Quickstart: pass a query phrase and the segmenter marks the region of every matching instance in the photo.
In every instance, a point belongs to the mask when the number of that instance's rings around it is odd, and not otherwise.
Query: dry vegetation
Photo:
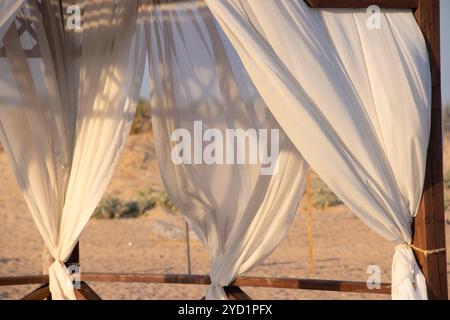
[[[81,240],[81,263],[85,272],[110,272],[176,274],[186,273],[185,221],[181,213],[173,208],[163,188],[155,155],[148,105],[141,101],[133,128],[114,176],[101,203],[83,233]],[[309,272],[308,237],[308,216],[303,209],[299,211],[284,240],[271,256],[248,275],[253,276],[335,279],[362,281],[367,279],[367,266],[378,265],[382,272],[382,282],[390,281],[392,255],[395,245],[374,233],[344,206],[317,176],[313,175],[311,180],[312,200],[314,207],[312,211],[313,242],[315,270]],[[0,155],[0,222],[0,276],[36,274],[42,272],[42,260],[43,243],[18,187],[13,173],[3,151]],[[198,299],[204,295],[205,288],[201,286],[183,286],[138,284],[91,283],[95,290],[105,299]],[[362,294],[354,294],[293,290],[244,288],[254,299],[389,299],[389,296]],[[192,270],[193,274],[207,274],[209,267],[209,259],[206,250],[191,231],[191,244]],[[0,289],[0,299],[17,299],[33,290],[37,286],[13,286]],[[444,155],[446,178],[446,199],[450,199],[450,148],[446,148]],[[450,223],[446,226],[448,243],[450,247]],[[446,141],[450,141],[450,134],[446,134]]]
[[[166,192],[162,191],[154,190],[150,187],[147,191],[141,192],[131,200],[126,200],[116,197],[107,195],[100,203],[93,215],[93,219],[112,219],[137,218],[145,215],[152,209],[157,206],[161,206],[169,210],[177,210],[170,201]],[[315,209],[324,209],[341,205],[342,203],[339,199],[317,175],[313,173],[311,181],[310,189],[312,193],[312,204]],[[152,129],[151,120],[150,104],[144,100],[140,100],[138,103],[135,117],[130,134],[137,139],[142,138],[142,143],[145,144],[146,135],[150,134]]]

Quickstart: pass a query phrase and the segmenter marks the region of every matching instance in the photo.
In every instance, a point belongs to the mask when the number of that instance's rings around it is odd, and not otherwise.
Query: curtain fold
[[[208,252],[210,260],[210,275],[212,282],[206,293],[206,299],[227,299],[225,287],[242,274],[249,271],[265,259],[276,247],[284,237],[295,215],[300,198],[304,190],[307,165],[290,140],[285,136],[257,93],[231,45],[215,22],[208,8],[202,3],[153,5],[153,1],[146,1],[146,33],[150,74],[152,116],[155,147],[163,181],[170,198],[185,216]],[[224,156],[228,148],[218,143],[228,130],[254,130],[268,134],[269,150],[263,147],[260,152],[271,155],[279,147],[279,156],[273,159],[278,168],[273,175],[264,173],[264,160],[253,163],[235,164],[218,160],[209,164],[202,162],[195,164],[173,162],[173,151],[179,141],[173,139],[177,129],[183,129],[192,135],[191,145],[182,155],[195,154],[195,143],[214,149],[214,154]],[[249,155],[251,151],[249,146],[237,145],[235,151]],[[202,123],[204,135],[196,133],[195,123]],[[274,130],[279,131],[279,139],[270,144]],[[210,132],[209,141],[202,140]]]
[[[4,38],[6,57],[0,57],[0,139],[13,166],[18,182],[38,229],[55,261],[49,268],[50,288],[53,299],[76,299],[70,275],[64,264],[69,257],[83,230],[106,188],[112,175],[132,122],[139,92],[145,61],[145,44],[141,27],[138,1],[102,0],[79,2],[83,7],[83,24],[81,30],[64,29],[59,9],[48,2],[41,3],[41,12],[34,0],[28,0],[25,7],[18,13],[17,27],[13,24],[8,30]],[[26,26],[27,34],[19,34],[19,25]]]
[[[261,96],[284,131],[309,164],[358,217],[383,237],[398,243],[393,262],[392,294],[394,299],[427,299],[425,280],[411,250],[411,222],[417,211],[423,186],[430,126],[431,80],[428,56],[424,39],[410,11],[385,11],[381,13],[381,28],[373,30],[367,27],[368,16],[364,11],[332,10],[317,10],[309,8],[303,1],[275,0],[256,1],[248,0],[205,0],[237,51]]]
[[[18,182],[38,229],[55,261],[49,271],[51,291],[54,299],[75,299],[72,282],[65,264],[110,180],[133,119],[145,58],[145,39],[147,43],[152,97],[152,118],[157,155],[164,184],[173,202],[183,212],[210,255],[210,272],[212,283],[206,294],[206,299],[226,299],[224,287],[265,259],[284,237],[296,211],[304,186],[308,163],[357,216],[383,237],[398,243],[392,263],[392,294],[394,299],[427,299],[426,285],[411,248],[411,224],[418,208],[423,185],[430,126],[431,78],[426,44],[410,11],[386,11],[381,14],[381,30],[367,28],[367,14],[361,11],[311,9],[302,1],[280,0],[206,0],[209,9],[200,3],[156,5],[146,0],[146,40],[140,26],[139,0],[109,0],[78,1],[84,6],[82,30],[64,30],[61,14],[49,1],[42,4],[42,17],[35,0],[9,1],[0,3],[0,140],[13,166]],[[219,163],[228,151],[218,141],[231,129],[268,134],[269,147],[259,144],[264,135],[258,135],[259,158],[252,164]],[[177,128],[191,134],[191,148],[184,150],[180,163],[174,162],[173,153],[181,139],[173,139]],[[202,145],[216,162],[188,164],[183,162],[190,153],[196,158],[196,145]],[[232,150],[250,156],[250,146],[236,145]],[[275,167],[273,174],[265,174],[268,164]],[[267,158],[279,148],[279,157]],[[20,26],[27,28],[27,34],[19,33]],[[210,8],[221,27],[212,20]],[[280,139],[271,141],[277,131]]]

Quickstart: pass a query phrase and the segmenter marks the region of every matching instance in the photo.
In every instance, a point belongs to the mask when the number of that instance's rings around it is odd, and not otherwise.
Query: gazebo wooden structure
[[[448,293],[446,252],[438,249],[446,248],[445,235],[445,223],[443,181],[443,147],[442,124],[441,80],[440,57],[440,0],[305,0],[312,8],[367,8],[372,5],[376,5],[381,8],[414,9],[417,21],[424,35],[428,47],[431,65],[432,79],[432,116],[431,137],[428,152],[425,183],[419,211],[413,223],[413,245],[421,250],[416,250],[415,254],[420,267],[427,280],[428,294],[429,298],[435,300],[448,300]],[[381,294],[390,294],[390,284],[382,284],[380,289],[368,289],[366,282],[359,282],[328,280],[287,279],[273,278],[241,277],[234,281],[230,286],[225,289],[230,299],[235,300],[251,299],[239,287],[260,287],[366,293]],[[83,273],[81,277],[81,287],[75,291],[79,299],[91,299],[96,300],[100,298],[85,281],[102,282],[124,282],[204,285],[210,284],[209,276],[195,275],[171,275]],[[0,286],[39,284],[43,285],[23,298],[36,300],[51,299],[48,283],[48,276],[39,275],[37,276],[7,277],[0,277]],[[79,265],[79,246],[77,244],[66,266]],[[155,4],[174,2],[181,2],[190,0],[154,0]],[[37,53],[31,48],[28,53],[30,57],[34,57]],[[24,23],[19,32],[24,32],[29,29]],[[41,9],[44,15],[45,4],[46,0],[42,0]],[[3,51],[0,47],[0,57]],[[59,0],[47,0],[51,2]]]

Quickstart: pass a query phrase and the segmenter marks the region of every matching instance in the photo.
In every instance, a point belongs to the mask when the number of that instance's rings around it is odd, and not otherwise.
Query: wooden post
[[[101,298],[85,281],[81,281],[80,285],[82,286],[78,289],[75,289],[75,293],[78,300],[101,300]],[[65,267],[75,266],[80,267],[79,242],[78,242],[74,248],[71,255],[65,264],[67,266]]]
[[[306,193],[307,207],[307,222],[308,230],[307,235],[308,233],[308,245],[309,267],[309,271],[310,275],[313,275],[315,270],[314,265],[314,249],[313,226],[313,216],[312,211],[313,207],[312,202],[312,189],[311,178],[312,172],[310,169],[307,175],[306,186],[306,190],[305,195]]]
[[[189,232],[190,232],[189,224],[186,220],[185,222],[186,241],[186,251],[187,267],[188,275],[191,275],[192,273],[191,261],[190,244],[190,236]]]
[[[68,268],[72,266],[75,266],[79,268],[80,264],[79,253],[79,241],[74,248],[69,258],[66,262],[65,264]],[[82,299],[81,299],[78,293],[78,290],[75,290],[76,294],[78,300],[84,300]],[[52,298],[50,293],[49,300],[53,299]]]
[[[413,223],[413,244],[417,247],[428,251],[446,248],[445,235],[445,221],[443,179],[443,152],[442,119],[441,75],[440,66],[440,0],[398,0],[394,1],[382,0],[305,0],[311,7],[320,8],[338,7],[343,8],[364,8],[370,4],[377,5],[383,8],[405,8],[416,9],[415,14],[418,24],[422,31],[428,47],[432,76],[431,136],[427,159],[426,175],[422,199],[418,213]],[[416,251],[416,257],[420,267],[426,277],[428,289],[428,295],[430,299],[448,299],[447,268],[446,253],[442,252],[435,254],[424,254]]]
[[[445,235],[445,222],[443,180],[443,152],[442,119],[441,77],[440,66],[440,5],[439,0],[419,0],[415,15],[418,23],[423,33],[428,46],[432,73],[432,118],[430,143],[428,153],[426,175],[423,195],[418,214],[413,223],[413,244],[421,249],[430,250],[446,248]],[[416,251],[416,258],[427,280],[428,292],[429,299],[448,299],[446,252],[435,254],[426,255]]]
[[[68,267],[72,265],[76,265],[78,266],[80,265],[79,250],[79,241],[74,248],[71,255],[65,264],[66,264],[67,268]]]

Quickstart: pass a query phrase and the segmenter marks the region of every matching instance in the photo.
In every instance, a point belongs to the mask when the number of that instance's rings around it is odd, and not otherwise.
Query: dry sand
[[[381,268],[383,281],[389,281],[393,244],[378,236],[351,214],[347,208],[342,206],[313,213],[315,273],[309,274],[307,243],[307,231],[305,214],[299,211],[287,237],[265,263],[255,269],[250,275],[281,277],[291,277],[366,281],[368,265],[377,265]],[[82,270],[92,272],[165,273],[185,273],[187,269],[184,236],[184,221],[180,214],[157,208],[144,217],[127,220],[91,220],[81,238],[81,256]],[[0,152],[0,276],[39,274],[42,270],[42,260],[43,244],[18,188],[4,152]],[[150,133],[130,138],[116,174],[106,194],[113,195],[125,200],[132,199],[141,191],[149,188],[162,189]],[[92,283],[92,287],[105,299],[200,299],[206,290],[203,286]],[[388,296],[291,290],[244,288],[253,299],[388,299]],[[194,239],[191,245],[193,270],[194,274],[206,274],[208,270],[208,260],[204,248]],[[0,287],[0,299],[17,299],[37,286]],[[450,246],[450,225],[447,224],[447,241]]]

